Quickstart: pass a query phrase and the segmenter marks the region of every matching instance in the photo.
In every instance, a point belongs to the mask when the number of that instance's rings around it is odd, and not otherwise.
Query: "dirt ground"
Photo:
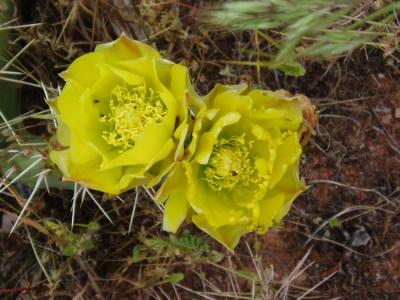
[[[128,261],[134,247],[150,237],[168,237],[160,231],[161,219],[156,208],[145,194],[140,199],[134,223],[134,236],[126,233],[132,205],[104,199],[103,206],[117,219],[114,225],[108,223],[93,203],[86,202],[77,213],[79,223],[99,222],[101,229],[95,234],[96,248],[75,259],[56,257],[41,250],[40,255],[47,265],[57,266],[52,271],[60,273],[57,288],[51,292],[55,299],[71,299],[81,291],[80,299],[172,299],[204,299],[189,290],[202,291],[212,285],[220,295],[207,294],[210,299],[251,299],[252,282],[240,281],[237,286],[248,298],[235,297],[227,276],[221,268],[257,272],[255,261],[271,281],[272,290],[279,290],[279,285],[290,279],[292,287],[287,294],[287,299],[295,299],[308,289],[310,299],[371,299],[394,300],[400,298],[400,60],[385,58],[379,49],[368,47],[356,50],[345,56],[329,60],[301,61],[307,72],[304,77],[294,78],[266,69],[257,72],[257,68],[224,64],[219,61],[254,59],[250,54],[243,54],[243,49],[253,49],[258,42],[253,32],[238,32],[214,31],[199,25],[197,14],[200,1],[188,1],[181,5],[139,6],[132,10],[120,9],[106,1],[84,1],[84,7],[76,6],[76,12],[64,27],[72,8],[68,1],[19,1],[19,24],[42,22],[46,25],[26,29],[10,48],[13,53],[33,38],[37,39],[28,52],[22,54],[18,61],[47,85],[63,84],[57,76],[76,56],[92,49],[95,44],[116,38],[122,30],[134,38],[151,37],[147,42],[158,47],[165,56],[176,62],[183,62],[190,68],[195,86],[200,93],[207,93],[216,82],[230,83],[247,82],[256,87],[287,90],[307,95],[321,112],[316,135],[305,149],[300,173],[310,188],[299,197],[279,228],[274,229],[264,236],[246,235],[233,256],[188,223],[182,230],[206,238],[211,247],[225,256],[218,266],[200,261],[197,257],[173,255],[165,260],[161,258],[142,266]],[[49,299],[49,289],[39,267],[26,233],[22,229],[10,236],[0,233],[0,298],[9,299]],[[49,195],[43,191],[35,197],[34,215],[38,218],[52,218],[69,225],[71,193],[55,190]],[[24,111],[45,109],[43,92],[39,89],[22,86],[19,88]],[[177,287],[169,283],[158,285],[157,268],[149,269],[152,263],[166,266],[167,270],[186,274]],[[32,236],[41,249],[55,251],[54,241],[31,229]],[[43,126],[31,132],[38,133],[47,131]],[[131,202],[132,194],[127,193],[124,198]],[[7,210],[6,206],[0,201],[0,209]],[[98,7],[95,20],[93,7]]]

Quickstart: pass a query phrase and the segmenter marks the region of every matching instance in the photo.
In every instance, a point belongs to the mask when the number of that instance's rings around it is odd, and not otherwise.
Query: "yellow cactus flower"
[[[299,179],[299,161],[302,150],[301,137],[308,138],[316,119],[314,108],[305,96],[299,95],[293,96],[282,90],[274,92],[264,90],[250,89],[245,85],[228,86],[217,85],[205,99],[205,104],[198,112],[194,126],[191,141],[186,150],[184,159],[178,162],[157,193],[158,200],[166,203],[163,229],[174,233],[186,218],[224,245],[233,251],[243,234],[253,231],[263,234],[273,225],[281,220],[288,211],[295,197],[307,188]]]
[[[188,102],[197,101],[197,96],[191,87],[187,68],[162,58],[156,50],[149,46],[122,35],[119,39],[109,43],[98,45],[94,51],[77,58],[61,76],[66,82],[64,89],[58,98],[51,104],[59,121],[55,140],[50,151],[50,157],[63,173],[65,180],[81,183],[90,188],[112,194],[118,194],[133,187],[144,184],[151,186],[158,182],[170,169],[175,160],[183,156],[183,146],[188,130]]]

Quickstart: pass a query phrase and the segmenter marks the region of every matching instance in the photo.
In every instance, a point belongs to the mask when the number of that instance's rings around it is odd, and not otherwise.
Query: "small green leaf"
[[[75,245],[70,244],[65,248],[63,249],[62,254],[65,256],[71,257],[76,255],[75,254],[77,253],[77,247],[76,249]]]
[[[198,274],[198,275],[201,281],[202,279],[202,281],[206,280],[206,274],[204,272],[200,271]]]
[[[92,239],[88,239],[88,240],[83,241],[80,245],[83,250],[89,250],[94,248],[95,246],[95,245]]]
[[[238,272],[239,276],[240,276],[245,279],[250,281],[254,281],[257,277],[257,275],[253,272],[249,270],[239,270]]]
[[[87,226],[88,231],[95,232],[99,230],[100,229],[100,225],[98,223],[94,222],[90,222]]]
[[[68,238],[69,244],[75,244],[81,239],[81,235],[74,233],[68,233]]]
[[[178,283],[184,279],[184,274],[182,273],[171,273],[169,277],[169,281],[172,283]]]
[[[146,239],[144,243],[147,247],[157,252],[161,252],[162,251],[166,248],[168,247],[168,242],[162,239]]]
[[[132,262],[135,263],[139,262],[147,258],[145,251],[146,250],[145,246],[141,245],[136,245],[133,250],[132,255]]]
[[[182,235],[179,239],[172,239],[172,243],[178,246],[190,249],[197,252],[206,254],[210,252],[209,246],[206,240],[200,237],[195,236],[190,234],[184,234],[186,235]]]
[[[294,61],[292,62],[285,63],[276,67],[278,69],[285,73],[288,76],[296,76],[294,77],[304,76],[304,75],[306,71],[302,65],[299,63]]]
[[[332,228],[338,228],[342,225],[341,224],[340,220],[335,217],[333,219],[332,217],[329,221],[329,226]]]
[[[317,225],[321,223],[322,222],[322,218],[320,217],[315,217],[317,218],[313,218],[312,221],[313,223]]]
[[[217,263],[223,260],[225,256],[224,255],[223,253],[219,252],[213,250],[211,253],[210,260],[215,263]]]

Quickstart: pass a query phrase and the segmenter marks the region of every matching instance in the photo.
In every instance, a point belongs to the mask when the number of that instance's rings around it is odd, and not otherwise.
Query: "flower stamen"
[[[146,89],[145,84],[127,87],[121,86],[116,86],[111,93],[110,105],[110,114],[101,117],[101,121],[109,125],[110,129],[106,131],[103,131],[102,138],[110,145],[121,148],[120,152],[126,151],[134,146],[137,138],[143,131],[148,126],[162,123],[167,112],[167,109],[159,94],[150,88]]]
[[[245,140],[244,136],[235,136],[228,139],[221,139],[214,147],[208,163],[203,172],[205,180],[214,191],[220,191],[224,189],[231,190],[235,187],[248,187],[251,181],[252,169],[252,160],[249,158],[250,152]]]

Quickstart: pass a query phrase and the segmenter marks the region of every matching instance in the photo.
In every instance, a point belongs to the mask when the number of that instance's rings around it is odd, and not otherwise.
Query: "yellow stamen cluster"
[[[245,187],[250,185],[253,166],[252,162],[249,156],[250,152],[245,140],[244,136],[235,136],[228,139],[220,139],[214,147],[208,163],[203,172],[205,180],[212,189],[216,191],[220,191],[224,189],[231,190],[235,187]]]
[[[128,87],[120,86],[115,87],[111,93],[110,106],[110,112],[108,115],[101,117],[101,121],[109,125],[110,129],[103,132],[102,138],[110,145],[120,148],[120,152],[126,151],[135,145],[136,139],[146,127],[156,124],[161,124],[167,112],[167,108],[161,99],[159,94],[150,88],[149,90],[143,85],[137,85]]]

